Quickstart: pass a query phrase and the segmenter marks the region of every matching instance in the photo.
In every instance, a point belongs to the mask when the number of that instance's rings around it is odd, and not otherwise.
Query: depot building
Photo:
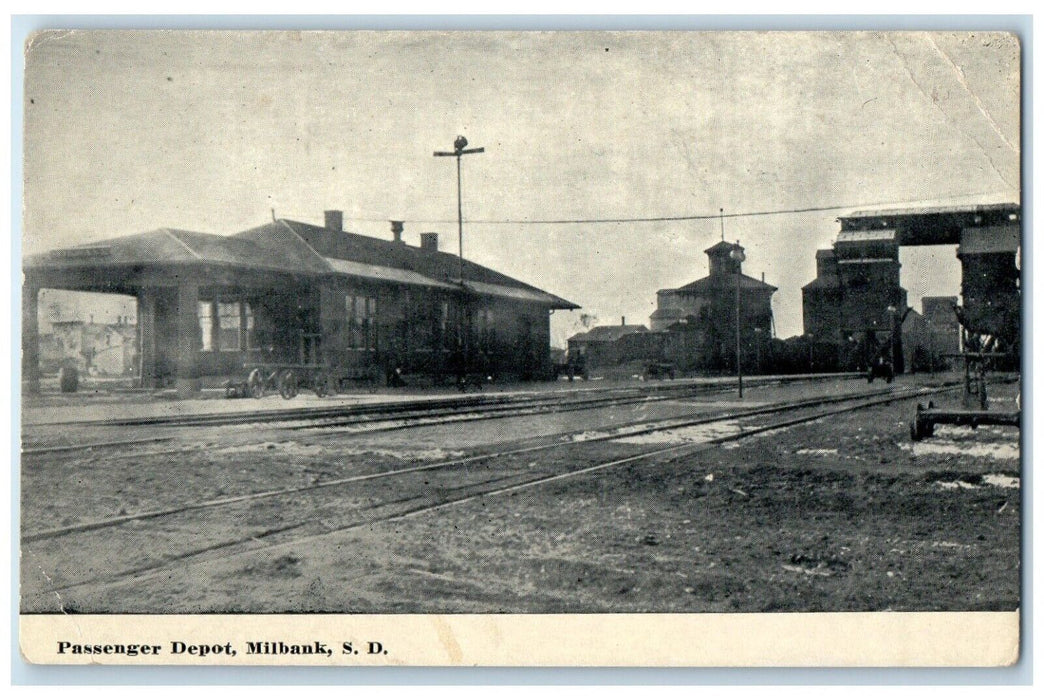
[[[241,374],[246,364],[261,362],[327,367],[341,381],[380,378],[393,369],[437,380],[462,361],[507,380],[544,378],[550,371],[550,315],[554,310],[579,308],[576,304],[496,271],[440,251],[437,232],[421,233],[419,247],[404,243],[402,222],[392,222],[392,238],[385,240],[344,231],[341,211],[326,211],[324,227],[280,218],[229,237],[168,228],[27,256],[23,266],[23,374],[29,392],[40,391],[38,306],[39,292],[44,288],[129,295],[137,299],[140,386],[151,388],[173,386],[186,395]]]

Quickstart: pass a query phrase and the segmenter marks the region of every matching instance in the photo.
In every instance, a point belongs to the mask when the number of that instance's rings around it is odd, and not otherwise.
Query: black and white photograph
[[[222,626],[286,615],[302,620],[429,616],[523,624],[553,614],[546,636],[570,639],[570,624],[647,614],[694,621],[783,613],[996,613],[1009,633],[987,665],[1017,662],[1022,574],[1022,48],[1018,34],[996,31],[349,31],[46,30],[25,43],[23,229],[21,252],[21,420],[19,596],[21,624],[81,631],[22,646],[27,658],[47,663],[339,663],[370,657],[393,663],[482,664],[486,658],[436,625],[440,656],[410,656],[381,636],[223,636]],[[207,626],[205,635],[141,639],[145,616]],[[603,665],[641,662],[600,639]],[[105,635],[82,631],[91,619],[116,624]]]

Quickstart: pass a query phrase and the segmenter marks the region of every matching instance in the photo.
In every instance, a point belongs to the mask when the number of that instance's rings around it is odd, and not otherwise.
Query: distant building
[[[773,320],[770,299],[777,288],[742,273],[742,263],[732,257],[734,251],[744,252],[743,246],[722,241],[704,251],[709,259],[709,272],[707,276],[675,289],[664,289],[657,292],[657,310],[649,317],[653,331],[663,331],[669,335],[664,341],[664,358],[684,370],[718,370],[735,368],[737,287],[739,282],[740,342],[744,365],[752,368],[763,354],[772,336]]]
[[[840,324],[840,336],[845,338],[868,333],[890,334],[896,317],[902,317],[907,308],[907,294],[900,284],[899,247],[893,229],[878,230],[844,230],[839,233],[834,249],[837,261],[837,272],[841,282],[840,311],[836,316]]]
[[[82,372],[107,376],[134,376],[138,369],[137,326],[121,318],[119,322],[111,324],[96,323],[77,319],[59,319],[49,321],[51,331],[40,335],[40,366],[42,371],[49,374],[57,372],[62,366],[74,366]]]
[[[1020,230],[1017,221],[991,225],[984,224],[963,230],[957,256],[962,264],[962,316],[969,333],[991,335],[1003,340],[1005,347],[1017,346],[1019,342],[1021,305],[1019,270],[1016,263],[1020,242]]]
[[[954,365],[954,355],[960,352],[960,339],[961,329],[954,310],[957,305],[957,297],[923,297],[922,302],[923,314],[911,309],[904,320],[902,330],[902,344],[905,367],[910,371],[917,372],[937,371],[950,368]]]
[[[961,352],[961,329],[955,310],[959,299],[955,296],[945,297],[922,297],[922,313],[927,327],[929,348],[936,370],[953,365],[953,356]]]
[[[842,309],[841,304],[841,290],[838,272],[837,257],[833,249],[816,250],[817,277],[802,288],[803,308],[803,322],[805,335],[813,338],[826,339],[835,342],[840,333]]]
[[[901,348],[904,371],[917,372],[928,372],[931,367],[931,360],[929,356],[929,349],[928,327],[924,316],[911,307],[904,316],[901,331]]]
[[[870,358],[892,343],[891,336],[895,324],[907,311],[907,292],[900,285],[899,249],[894,230],[886,229],[872,230],[842,230],[832,248],[816,252],[817,278],[802,288],[804,329],[809,342],[834,348],[833,361],[840,369],[856,369],[865,367]],[[902,339],[896,338],[894,363],[899,372],[903,366]]]
[[[628,325],[622,317],[620,326],[597,326],[585,332],[576,334],[568,339],[568,353],[571,362],[583,362],[587,367],[610,365],[637,358],[628,357],[627,347],[640,347],[650,333],[645,325]]]
[[[1018,366],[1021,302],[1017,261],[1021,232],[1021,207],[1016,204],[983,204],[855,212],[839,218],[841,230],[832,249],[817,251],[817,278],[803,288],[803,312],[806,340],[835,346],[840,369],[855,369],[892,347],[894,366],[899,373],[910,359],[925,370],[962,348],[954,321],[958,316],[968,336],[975,336],[977,344],[989,343],[992,350],[1010,353],[1008,363]],[[955,308],[955,297],[929,297],[924,300],[924,314],[907,313],[907,292],[900,285],[899,246],[925,246],[929,245],[955,245],[962,265],[962,305]],[[902,331],[892,340],[893,330],[899,319],[904,319]],[[905,350],[908,338],[915,346]],[[925,345],[917,353],[917,342]]]

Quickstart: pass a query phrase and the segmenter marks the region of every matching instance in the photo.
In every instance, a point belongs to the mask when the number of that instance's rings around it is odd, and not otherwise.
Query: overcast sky
[[[457,133],[487,151],[464,160],[465,256],[578,303],[603,323],[648,323],[658,289],[680,286],[707,274],[705,249],[721,238],[718,220],[564,225],[495,225],[482,220],[584,219],[700,215],[846,205],[835,211],[726,219],[726,237],[747,247],[745,271],[778,287],[773,304],[780,338],[801,333],[801,287],[815,277],[814,250],[831,244],[840,214],[881,204],[1019,201],[1019,45],[1011,35],[959,33],[310,33],[92,32],[39,35],[26,55],[25,253],[165,227],[229,235],[277,216],[321,223],[323,209],[344,209],[347,229],[390,238],[387,219],[406,219],[406,241],[417,244],[419,231],[438,230],[442,250],[456,252],[456,186],[453,160],[432,158],[432,150],[450,150]],[[960,270],[952,248],[903,250],[903,283],[915,308],[923,294],[958,294]],[[578,327],[579,314],[558,312],[552,333],[559,344]]]

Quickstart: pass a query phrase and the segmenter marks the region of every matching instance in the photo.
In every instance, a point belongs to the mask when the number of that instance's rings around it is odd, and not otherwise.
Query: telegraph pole
[[[450,152],[442,151],[433,152],[435,157],[455,157],[457,168],[458,232],[459,254],[459,270],[461,283],[463,284],[463,239],[462,216],[462,195],[461,156],[485,152],[483,147],[467,149],[468,141],[464,136],[458,136],[454,142],[454,151]]]
[[[458,135],[453,144],[454,148],[453,152],[441,151],[435,151],[433,155],[437,157],[455,157],[457,169],[458,236],[458,264],[461,299],[458,311],[458,347],[461,354],[465,353],[464,347],[465,343],[464,324],[464,296],[465,292],[463,270],[463,237],[462,214],[462,193],[461,156],[485,152],[483,147],[467,149],[468,141],[463,135]]]
[[[741,361],[741,323],[740,319],[741,309],[740,296],[741,274],[741,264],[745,260],[745,256],[738,240],[737,240],[734,248],[730,254],[730,258],[736,262],[735,284],[735,309],[736,317],[735,322],[736,344],[736,365],[738,385],[738,398],[743,399],[743,381]]]
[[[896,340],[897,327],[902,327],[897,324],[898,314],[898,306],[890,304],[887,309],[891,323],[890,346],[890,351],[891,363],[894,373],[897,365]]]
[[[929,360],[930,370],[930,374],[934,380],[935,374],[934,349],[934,339],[933,337],[934,333],[932,321],[931,317],[928,317],[927,325],[928,329]]]

